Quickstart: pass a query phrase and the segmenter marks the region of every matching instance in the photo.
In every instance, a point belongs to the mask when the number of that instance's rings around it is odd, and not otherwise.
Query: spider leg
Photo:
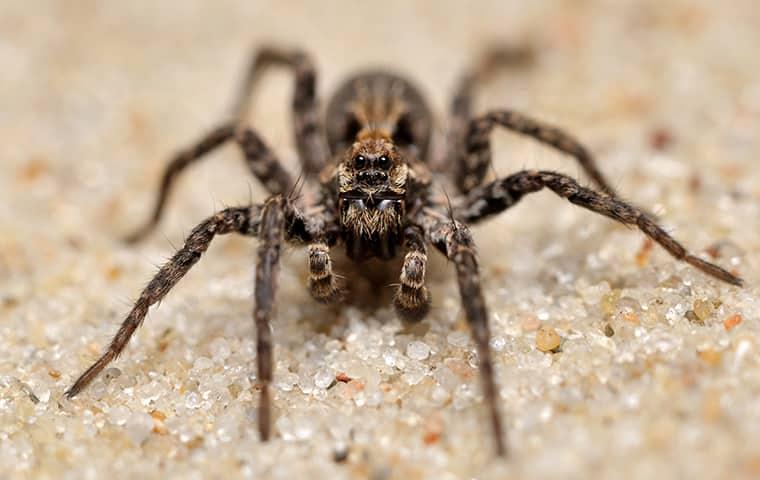
[[[253,313],[256,331],[258,380],[261,390],[258,419],[259,432],[262,441],[267,441],[270,435],[271,421],[271,402],[269,390],[269,386],[272,380],[272,366],[273,362],[272,345],[272,337],[270,319],[272,313],[276,291],[279,260],[285,225],[285,217],[283,207],[283,200],[280,196],[271,198],[263,207],[258,235],[260,240],[258,250],[258,261],[256,267],[254,296],[255,302]]]
[[[478,88],[489,81],[499,69],[513,67],[523,67],[533,61],[534,53],[529,47],[523,46],[514,47],[504,46],[497,46],[486,51],[473,68],[465,72],[459,79],[450,107],[450,116],[447,134],[447,156],[446,165],[453,167],[455,175],[465,174],[466,166],[464,162],[465,142],[472,114],[474,100]]]
[[[271,151],[259,136],[254,129],[247,128],[243,128],[238,130],[235,137],[236,141],[243,151],[246,161],[250,169],[254,174],[264,185],[271,194],[275,195],[285,193],[294,186],[291,176],[278,159]]]
[[[73,385],[66,391],[66,395],[70,398],[75,396],[84,388],[113,360],[123,351],[135,331],[142,323],[150,307],[158,302],[169,292],[200,258],[207,249],[215,236],[235,232],[255,237],[259,228],[259,213],[262,206],[254,205],[249,207],[229,208],[221,211],[210,217],[195,227],[186,240],[184,245],[168,262],[164,264],[142,292],[103,355],[79,377]]]
[[[181,172],[208,153],[234,138],[243,151],[246,162],[250,170],[262,183],[271,194],[278,194],[287,191],[292,185],[291,177],[276,157],[253,129],[243,128],[237,130],[231,125],[225,125],[215,129],[201,139],[201,141],[186,150],[181,151],[173,157],[163,174],[158,196],[151,215],[147,223],[126,238],[127,243],[135,243],[141,240],[153,230],[161,219],[168,197],[175,182]]]
[[[404,258],[400,279],[400,284],[394,297],[394,304],[397,314],[404,320],[413,322],[422,320],[430,310],[430,295],[425,285],[425,274],[427,259],[426,249],[424,241],[424,234],[421,228],[416,226],[408,226],[404,233],[407,252]]]
[[[333,273],[332,261],[330,257],[328,244],[323,241],[318,241],[309,245],[308,249],[309,263],[309,287],[312,297],[316,300],[322,303],[330,303],[338,301],[342,298],[344,291],[337,278]]]
[[[300,50],[287,51],[264,47],[254,55],[232,109],[232,121],[215,128],[189,149],[181,151],[173,157],[163,174],[159,193],[150,218],[146,224],[126,238],[126,242],[133,243],[141,240],[153,230],[160,220],[173,184],[181,172],[210,152],[234,137],[243,149],[249,167],[254,174],[267,188],[272,195],[286,192],[292,183],[286,171],[253,130],[242,128],[254,89],[264,71],[273,66],[286,66],[291,68],[295,75],[295,88],[292,106],[295,137],[296,143],[305,173],[311,175],[321,171],[329,155],[319,115],[316,93],[316,73],[311,59]]]
[[[211,151],[220,146],[233,137],[242,150],[248,167],[256,178],[266,187],[270,194],[278,194],[287,191],[293,183],[288,173],[277,158],[253,129],[247,128],[239,129],[236,134],[235,128],[230,125],[226,125],[215,129],[189,149],[181,151],[173,158],[164,172],[161,181],[161,186],[150,218],[147,223],[124,239],[129,243],[135,243],[140,241],[153,230],[161,219],[173,185],[182,171]]]
[[[487,310],[481,288],[478,263],[473,240],[467,226],[455,221],[428,217],[421,223],[425,226],[427,239],[455,265],[461,300],[476,346],[479,360],[479,367],[483,384],[484,395],[489,411],[496,451],[499,456],[507,455],[500,412],[498,405],[498,396],[489,343],[490,339]]]
[[[488,51],[476,68],[464,75],[460,81],[451,105],[451,119],[447,137],[448,145],[448,164],[454,167],[454,178],[461,191],[465,193],[482,184],[491,163],[491,154],[489,136],[494,126],[499,125],[510,130],[529,136],[560,151],[573,156],[601,190],[614,195],[614,191],[599,170],[593,157],[584,146],[570,135],[555,127],[544,124],[519,113],[511,111],[494,111],[477,118],[472,119],[472,106],[476,88],[490,79],[499,67],[522,66],[532,61],[534,52],[527,47],[509,48],[501,47]]]
[[[546,187],[558,195],[581,207],[606,216],[624,224],[634,226],[650,238],[659,244],[674,257],[689,264],[705,273],[722,281],[738,286],[742,286],[743,280],[718,266],[701,259],[689,252],[643,211],[615,197],[583,187],[574,179],[566,175],[549,171],[522,171],[478,188],[469,193],[463,206],[456,211],[457,218],[469,223],[478,221],[505,210],[518,202],[524,194],[536,192]]]
[[[509,110],[500,110],[490,112],[471,120],[466,134],[464,159],[460,173],[457,178],[464,194],[482,184],[491,162],[490,134],[495,126],[500,126],[512,131],[531,137],[559,151],[574,157],[584,171],[603,192],[616,196],[615,191],[598,168],[595,160],[591,153],[574,137],[560,129],[534,119],[524,114]]]
[[[151,216],[147,223],[124,239],[129,243],[134,243],[140,241],[152,231],[160,220],[171,189],[179,174],[190,165],[208,153],[222,145],[234,135],[234,125],[224,125],[214,129],[202,137],[196,144],[185,150],[178,152],[170,161],[163,173],[159,191]]]
[[[329,156],[323,126],[320,120],[316,90],[317,76],[313,62],[307,54],[299,50],[286,50],[269,47],[261,49],[253,56],[232,109],[233,117],[240,123],[248,116],[248,110],[253,92],[264,71],[273,66],[285,66],[293,71],[295,83],[292,106],[295,141],[304,170],[307,175],[316,174],[322,170]]]

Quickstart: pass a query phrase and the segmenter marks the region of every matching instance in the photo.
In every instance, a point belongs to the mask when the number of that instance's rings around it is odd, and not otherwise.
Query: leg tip
[[[76,384],[67,389],[66,391],[65,389],[64,395],[68,400],[72,399],[80,392],[81,388],[77,388]]]
[[[326,285],[318,284],[320,283],[310,281],[309,285],[309,289],[313,299],[322,304],[331,304],[340,302],[344,300],[346,296],[346,292],[345,289],[336,286],[332,284]]]
[[[394,308],[399,318],[406,322],[416,323],[422,320],[426,317],[430,310],[431,303],[429,297],[421,300],[415,303],[407,303],[403,301],[397,296],[394,300]]]
[[[504,445],[503,444],[501,445],[497,445],[496,450],[496,456],[502,459],[504,459],[508,457],[508,451]]]
[[[738,287],[744,287],[745,283],[743,279],[719,266],[704,260],[691,254],[688,254],[682,259],[687,263],[707,274],[722,281]]]
[[[141,242],[147,235],[149,232],[144,229],[140,229],[123,237],[122,240],[125,244],[130,245],[134,245]]]

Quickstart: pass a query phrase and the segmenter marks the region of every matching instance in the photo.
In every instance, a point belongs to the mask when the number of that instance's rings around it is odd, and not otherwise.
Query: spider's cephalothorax
[[[515,111],[497,110],[473,117],[472,100],[476,87],[491,76],[497,66],[522,64],[531,56],[523,49],[495,49],[461,79],[452,102],[444,161],[431,161],[428,154],[432,127],[431,114],[419,92],[403,77],[383,72],[369,72],[351,77],[329,101],[323,125],[316,97],[316,72],[307,54],[267,48],[255,55],[235,105],[233,121],[218,126],[172,160],[165,172],[151,221],[129,238],[135,242],[157,226],[174,180],[183,169],[226,142],[237,142],[251,171],[269,191],[270,197],[262,203],[222,210],[199,224],[143,291],[103,355],[79,377],[66,394],[73,398],[121,353],[151,307],[162,299],[198,260],[216,235],[235,233],[258,238],[259,244],[254,294],[257,349],[257,380],[261,393],[258,421],[262,440],[270,437],[271,411],[269,390],[273,367],[270,321],[274,304],[279,256],[283,242],[308,245],[309,285],[312,296],[320,302],[339,302],[346,294],[333,271],[330,248],[342,243],[351,259],[358,262],[374,257],[385,260],[404,254],[394,300],[395,311],[406,321],[419,321],[429,312],[430,298],[425,283],[428,244],[445,256],[454,265],[464,313],[474,338],[497,454],[506,453],[489,342],[488,315],[480,283],[478,258],[468,226],[506,210],[531,193],[547,188],[573,204],[639,229],[675,257],[726,283],[741,286],[741,278],[688,252],[647,214],[617,197],[586,148],[568,134]],[[287,66],[294,72],[293,124],[297,148],[310,195],[294,195],[295,180],[244,119],[254,84],[264,70],[273,65]],[[494,180],[487,180],[491,158],[490,133],[497,126],[526,135],[573,157],[599,189],[584,188],[570,176],[550,171],[522,171]],[[446,188],[450,198],[437,193]]]
[[[337,168],[338,200],[339,221],[348,256],[356,261],[374,256],[384,259],[394,258],[397,252],[397,247],[401,242],[405,211],[405,201],[408,172],[408,165],[391,140],[380,132],[374,131],[362,136],[348,149],[344,159]]]

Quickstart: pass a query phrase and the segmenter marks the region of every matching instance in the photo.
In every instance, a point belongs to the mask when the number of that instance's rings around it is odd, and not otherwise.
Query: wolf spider
[[[598,169],[590,152],[569,134],[514,110],[495,110],[479,116],[472,116],[473,97],[477,87],[489,78],[497,67],[523,63],[531,56],[523,49],[493,49],[460,81],[451,105],[445,157],[436,164],[429,154],[433,126],[432,115],[418,89],[403,77],[384,71],[367,71],[348,78],[331,98],[322,119],[316,95],[317,73],[310,57],[302,51],[262,48],[253,58],[236,101],[231,121],[221,124],[172,159],[164,173],[154,211],[148,223],[128,239],[135,242],[152,231],[161,218],[172,185],[182,171],[229,140],[238,144],[253,175],[265,186],[270,195],[265,202],[221,210],[195,227],[182,246],[146,286],[104,353],[65,393],[73,398],[121,353],[151,306],[159,302],[196,263],[216,235],[235,233],[258,238],[253,317],[256,329],[258,381],[260,385],[259,432],[265,442],[270,436],[271,412],[269,387],[272,381],[272,342],[270,323],[274,303],[281,246],[285,241],[308,246],[309,290],[317,302],[339,302],[347,291],[334,271],[330,249],[342,245],[348,258],[358,263],[373,258],[387,261],[403,254],[403,262],[393,302],[398,317],[413,322],[423,319],[430,309],[430,297],[425,282],[428,244],[454,264],[464,312],[476,345],[483,388],[497,454],[505,455],[506,448],[489,345],[488,315],[480,283],[478,259],[469,227],[514,206],[525,195],[545,188],[576,205],[638,229],[676,258],[722,281],[740,287],[742,279],[688,252],[646,213],[619,198]],[[264,71],[273,66],[287,67],[295,78],[292,108],[295,142],[302,167],[303,183],[293,178],[259,136],[244,121],[254,88]],[[486,181],[491,160],[490,133],[498,126],[534,139],[575,159],[599,189],[582,187],[574,178],[553,171],[524,170],[494,181]]]

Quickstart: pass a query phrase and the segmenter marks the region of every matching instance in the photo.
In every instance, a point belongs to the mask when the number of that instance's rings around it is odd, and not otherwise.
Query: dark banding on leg
[[[743,280],[722,268],[695,256],[671,236],[646,213],[634,206],[618,198],[582,186],[573,178],[560,173],[548,171],[522,171],[478,188],[470,192],[464,204],[455,212],[457,218],[468,223],[473,223],[498,213],[514,205],[526,194],[535,192],[547,188],[574,204],[627,225],[635,226],[643,233],[660,245],[674,257],[691,265],[705,273],[722,281],[738,286],[743,285]]]
[[[316,300],[322,303],[330,303],[338,301],[343,297],[344,293],[343,288],[340,286],[338,278],[334,275],[328,244],[324,242],[317,242],[309,245],[308,249],[309,267],[309,287],[312,297]]]
[[[126,242],[133,243],[140,241],[152,231],[160,221],[170,193],[175,182],[179,176],[184,170],[210,152],[220,146],[233,137],[234,133],[234,126],[230,124],[218,127],[202,137],[200,141],[188,149],[178,152],[170,161],[163,173],[159,191],[152,213],[147,223],[125,238]]]
[[[249,66],[237,97],[233,105],[233,117],[239,125],[245,120],[254,90],[264,71],[273,66],[281,66],[290,68],[294,75],[294,89],[292,106],[295,141],[304,170],[307,175],[317,174],[322,170],[329,156],[322,124],[320,120],[316,89],[317,85],[316,69],[310,57],[302,50],[291,50],[266,47],[257,51]]]
[[[295,74],[295,88],[292,105],[295,136],[296,143],[305,173],[316,174],[323,168],[329,155],[320,119],[316,93],[316,72],[309,56],[298,50],[289,51],[272,48],[263,48],[254,55],[233,106],[231,119],[202,137],[196,144],[174,156],[163,174],[159,193],[150,218],[143,226],[125,238],[127,242],[134,243],[143,239],[155,228],[161,218],[173,185],[181,172],[210,152],[235,137],[243,149],[249,168],[264,184],[271,194],[285,193],[292,184],[286,171],[253,130],[244,128],[244,122],[253,91],[264,70],[273,65],[289,66]]]
[[[471,69],[467,70],[460,78],[453,96],[450,108],[450,115],[447,133],[447,154],[443,168],[447,168],[460,188],[462,184],[462,177],[469,175],[469,169],[466,161],[466,141],[476,96],[479,90],[493,78],[498,71],[510,69],[523,68],[532,64],[535,58],[535,51],[527,45],[510,46],[506,45],[496,45],[486,50]]]
[[[240,130],[235,134],[235,140],[241,148],[245,157],[248,166],[251,171],[266,188],[270,194],[283,194],[292,188],[293,183],[290,175],[279,160],[271,151],[256,132],[248,127]]]
[[[403,320],[415,322],[422,320],[430,310],[430,295],[425,285],[425,275],[427,260],[427,255],[424,240],[424,234],[421,228],[416,226],[411,226],[406,228],[404,233],[406,253],[404,260],[400,277],[400,283],[394,297],[394,306],[397,313]]]
[[[158,196],[151,217],[145,225],[126,238],[130,244],[141,240],[153,230],[161,219],[170,192],[180,173],[208,153],[217,148],[229,140],[234,138],[242,150],[248,167],[253,174],[265,187],[272,194],[280,194],[288,191],[292,186],[292,179],[278,159],[271,151],[256,132],[249,128],[240,128],[236,130],[233,125],[225,125],[214,130],[204,137],[200,142],[189,149],[181,152],[174,157],[163,174]]]
[[[474,119],[470,123],[465,143],[466,154],[464,161],[464,170],[458,178],[460,188],[466,193],[480,185],[485,177],[491,164],[491,155],[490,136],[494,127],[500,126],[509,130],[532,138],[574,158],[585,172],[603,192],[615,196],[615,191],[598,168],[595,160],[590,151],[571,135],[556,127],[544,123],[518,112],[507,110],[493,111]]]

